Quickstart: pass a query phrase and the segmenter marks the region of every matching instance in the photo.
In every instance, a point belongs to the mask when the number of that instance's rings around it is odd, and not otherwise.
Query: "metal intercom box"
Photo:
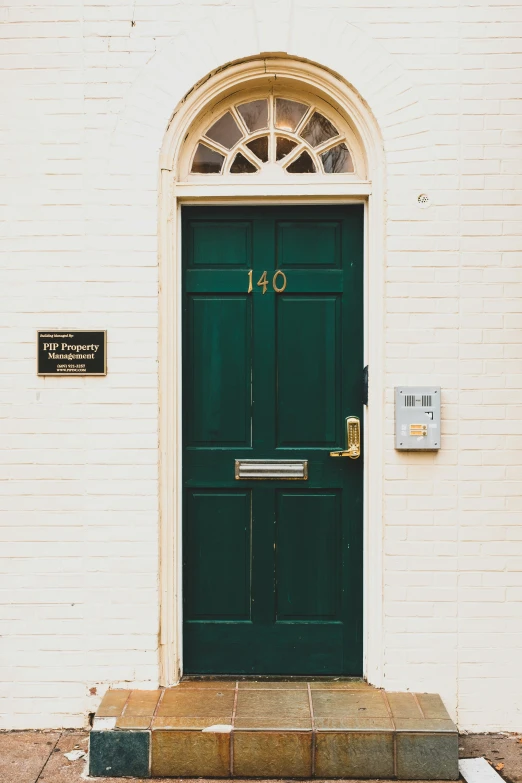
[[[395,387],[395,446],[397,450],[414,451],[434,451],[440,449],[441,445],[440,403],[441,387]]]

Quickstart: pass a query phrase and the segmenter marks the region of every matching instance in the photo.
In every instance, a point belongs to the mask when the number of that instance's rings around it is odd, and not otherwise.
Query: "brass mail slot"
[[[235,460],[235,476],[236,480],[261,480],[266,479],[277,480],[308,480],[308,460],[297,460],[293,461],[283,460]]]

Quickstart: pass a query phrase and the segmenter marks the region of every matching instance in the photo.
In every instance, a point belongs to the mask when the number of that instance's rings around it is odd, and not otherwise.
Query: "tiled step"
[[[359,680],[311,682],[281,681],[187,681],[174,688],[151,691],[111,690],[106,694],[95,717],[90,737],[90,775],[97,776],[244,778],[371,778],[413,780],[456,780],[458,776],[458,741],[457,730],[437,694],[388,693],[371,687]]]

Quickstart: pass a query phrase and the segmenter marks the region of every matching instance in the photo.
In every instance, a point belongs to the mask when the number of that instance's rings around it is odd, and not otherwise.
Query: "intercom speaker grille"
[[[416,407],[416,399],[417,399],[415,395],[404,395],[404,407]],[[421,407],[432,407],[432,395],[422,395],[420,398],[421,403]]]

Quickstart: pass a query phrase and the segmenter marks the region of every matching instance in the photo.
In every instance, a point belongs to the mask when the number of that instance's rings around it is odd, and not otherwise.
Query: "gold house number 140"
[[[272,281],[272,285],[275,292],[280,293],[286,289],[287,282],[286,275],[281,270],[277,270],[274,275]],[[269,283],[266,270],[265,270],[256,285],[263,288],[263,294],[265,294]],[[253,290],[253,271],[249,269],[248,275],[249,283],[247,293],[251,293]],[[281,278],[282,286],[277,285],[279,276]]]

